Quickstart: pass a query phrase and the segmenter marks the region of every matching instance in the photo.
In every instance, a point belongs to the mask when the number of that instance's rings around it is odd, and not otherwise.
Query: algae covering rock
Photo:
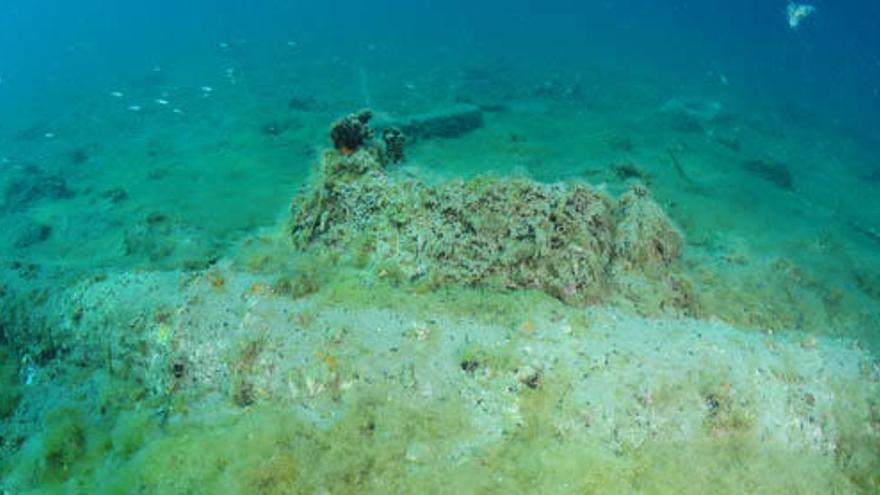
[[[368,110],[364,110],[358,113],[349,115],[338,121],[332,126],[330,135],[334,143],[335,148],[344,154],[350,154],[356,151],[367,142],[372,139],[374,134],[368,123],[372,116],[372,112]]]
[[[666,265],[679,258],[681,254],[682,242],[680,233],[675,228],[659,205],[648,198],[648,189],[637,183],[619,199],[616,212],[617,218],[614,252],[619,262],[623,263],[630,268],[646,266]]]
[[[351,155],[331,150],[323,155],[317,180],[293,202],[291,234],[298,249],[329,249],[361,258],[361,264],[374,266],[380,275],[433,287],[445,285],[466,285],[505,289],[538,289],[573,304],[588,304],[606,300],[615,293],[616,279],[629,273],[660,273],[657,283],[665,283],[663,269],[680,256],[682,241],[678,230],[640,184],[617,200],[585,183],[542,184],[528,179],[486,177],[428,185],[414,178],[388,173],[382,166],[378,149],[364,148]]]

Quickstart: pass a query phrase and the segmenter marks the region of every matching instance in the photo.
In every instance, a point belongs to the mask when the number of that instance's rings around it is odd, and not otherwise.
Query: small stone
[[[517,373],[517,380],[525,386],[533,390],[539,388],[541,384],[541,374],[539,370],[531,366],[527,366],[520,369]]]
[[[113,203],[116,204],[126,200],[128,198],[128,194],[124,189],[116,187],[103,192],[101,195],[102,198],[107,199]]]
[[[468,373],[473,374],[474,372],[480,365],[478,361],[471,359],[465,359],[460,364],[462,370]]]
[[[800,344],[803,349],[812,350],[818,348],[818,342],[815,336],[810,335],[806,337],[802,340]]]

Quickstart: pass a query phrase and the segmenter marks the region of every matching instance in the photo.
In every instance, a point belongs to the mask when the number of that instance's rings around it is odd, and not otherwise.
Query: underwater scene
[[[872,0],[364,1],[193,0],[189,1],[4,0],[0,13],[0,494],[880,494],[880,4]]]

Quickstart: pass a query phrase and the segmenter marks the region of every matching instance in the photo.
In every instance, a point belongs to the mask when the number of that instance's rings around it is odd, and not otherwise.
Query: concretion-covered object
[[[382,138],[385,145],[385,154],[386,160],[390,163],[399,163],[405,160],[404,150],[406,139],[405,135],[398,129],[393,127],[383,129]]]
[[[334,147],[343,154],[350,154],[355,152],[373,137],[373,130],[367,125],[372,116],[372,112],[368,110],[364,110],[356,114],[351,114],[333,124],[330,135],[334,143]]]
[[[483,126],[483,114],[478,106],[467,104],[458,104],[437,111],[415,115],[382,123],[398,128],[413,141],[420,139],[437,138],[456,138],[473,131]]]
[[[365,148],[349,156],[331,150],[324,153],[318,180],[294,201],[291,232],[297,248],[360,252],[385,273],[394,273],[396,278],[433,285],[475,285],[503,289],[522,288],[539,289],[572,304],[593,303],[608,299],[620,277],[643,272],[667,276],[662,269],[680,257],[682,238],[660,206],[651,199],[645,186],[637,185],[617,201],[585,183],[542,184],[528,179],[483,177],[465,181],[449,181],[432,187],[412,178],[399,178],[386,172],[380,164],[378,150]]]

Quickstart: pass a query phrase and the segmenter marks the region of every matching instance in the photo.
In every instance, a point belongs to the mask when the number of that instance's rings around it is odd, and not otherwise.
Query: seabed
[[[869,493],[880,492],[880,234],[874,226],[880,182],[867,171],[877,150],[832,126],[763,102],[728,99],[607,72],[545,81],[440,65],[434,70],[401,74],[375,69],[371,99],[388,103],[374,112],[375,137],[333,150],[326,126],[358,107],[362,94],[339,83],[350,67],[315,65],[277,73],[254,73],[247,92],[220,86],[206,98],[197,88],[187,71],[131,80],[123,92],[134,99],[165,88],[183,113],[152,106],[135,112],[106,94],[74,103],[64,118],[33,121],[1,136],[4,153],[0,287],[2,489],[7,493]],[[379,129],[396,126],[407,136],[404,161],[389,160]],[[305,71],[314,75],[291,95],[269,90]],[[392,82],[409,78],[419,90],[401,92]],[[458,86],[448,102],[428,95],[449,94],[449,79]]]

